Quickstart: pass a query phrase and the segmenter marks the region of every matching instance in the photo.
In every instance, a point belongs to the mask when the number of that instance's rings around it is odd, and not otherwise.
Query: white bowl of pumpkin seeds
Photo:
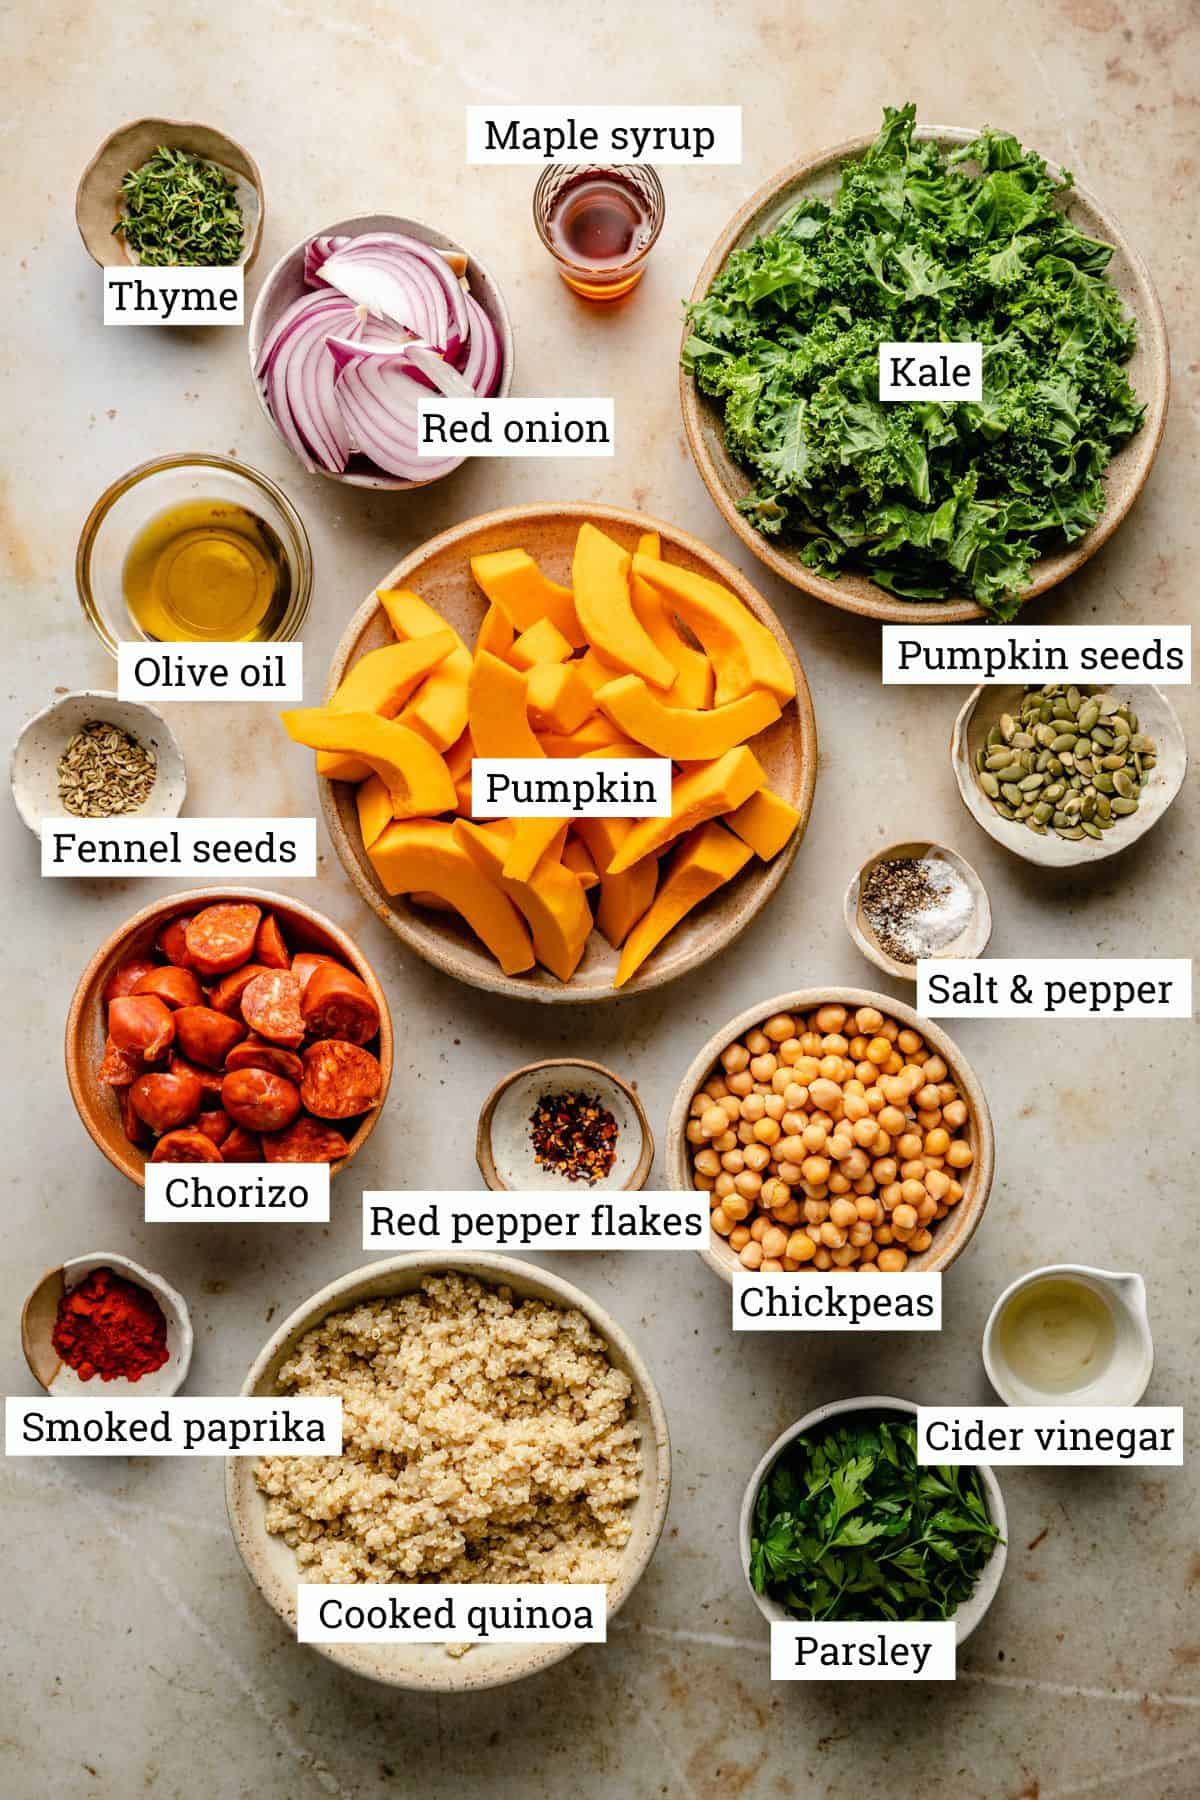
[[[1051,867],[1070,867],[1111,857],[1127,849],[1162,817],[1181,787],[1187,767],[1187,745],[1176,714],[1162,689],[1149,685],[1098,687],[1066,683],[1041,686],[981,685],[973,691],[956,718],[951,744],[951,759],[962,800],[973,817],[995,841],[1029,862]]]
[[[145,704],[121,701],[112,691],[82,690],[64,694],[25,723],[13,748],[10,777],[14,802],[23,821],[35,835],[46,817],[111,818],[115,817],[168,818],[179,815],[186,795],[186,772],[183,754],[175,735],[160,714]]]

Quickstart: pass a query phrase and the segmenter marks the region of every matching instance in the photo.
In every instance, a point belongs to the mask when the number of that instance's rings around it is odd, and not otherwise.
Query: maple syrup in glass
[[[560,275],[573,290],[589,300],[608,301],[624,295],[637,283],[664,221],[664,194],[657,174],[649,165],[593,166],[552,165],[543,172],[534,194],[534,218],[540,237],[557,264]]]

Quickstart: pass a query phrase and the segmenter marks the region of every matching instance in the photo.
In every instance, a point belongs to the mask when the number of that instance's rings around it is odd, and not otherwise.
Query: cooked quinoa
[[[605,1344],[581,1313],[451,1273],[426,1278],[418,1291],[333,1313],[303,1338],[278,1375],[281,1393],[342,1398],[344,1454],[335,1458],[263,1458],[256,1467],[256,1482],[267,1498],[267,1528],[295,1549],[302,1579],[320,1582],[602,1582],[612,1580],[631,1530],[630,1509],[638,1491],[642,1465],[628,1376],[611,1365]]]

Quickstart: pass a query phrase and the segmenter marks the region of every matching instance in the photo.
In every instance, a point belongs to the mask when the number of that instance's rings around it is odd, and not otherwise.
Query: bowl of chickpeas
[[[962,1253],[981,1220],[994,1176],[994,1137],[988,1106],[977,1076],[947,1033],[902,1002],[870,991],[809,989],[777,997],[743,1012],[709,1040],[689,1068],[678,1090],[668,1125],[666,1159],[669,1186],[678,1191],[701,1189],[710,1195],[712,1231],[703,1260],[728,1282],[739,1267],[754,1272],[943,1271]]]

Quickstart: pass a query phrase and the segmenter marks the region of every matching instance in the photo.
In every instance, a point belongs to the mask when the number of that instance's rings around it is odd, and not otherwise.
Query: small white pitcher
[[[982,1355],[988,1378],[999,1397],[1008,1405],[1072,1404],[1104,1406],[1134,1406],[1141,1400],[1153,1371],[1154,1353],[1144,1279],[1136,1272],[1124,1273],[1071,1264],[1044,1265],[1017,1279],[1000,1294],[990,1313],[983,1336]],[[1112,1354],[1105,1369],[1077,1390],[1049,1392],[1030,1386],[1013,1371],[1003,1351],[997,1329],[1002,1314],[1018,1293],[1039,1282],[1052,1279],[1077,1282],[1090,1288],[1107,1303],[1115,1330]]]

